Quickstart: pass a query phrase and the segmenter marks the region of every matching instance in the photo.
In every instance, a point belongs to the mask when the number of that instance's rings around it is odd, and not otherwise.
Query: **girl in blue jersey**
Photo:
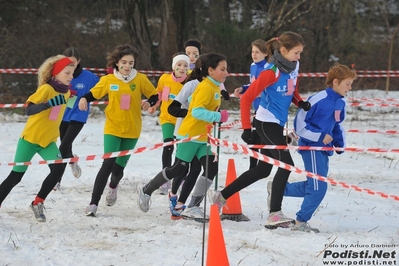
[[[256,130],[264,144],[269,145],[286,145],[286,139],[283,133],[284,127],[288,117],[288,110],[292,101],[300,107],[306,110],[310,109],[310,103],[302,101],[299,94],[295,94],[297,86],[297,81],[300,55],[304,47],[304,40],[299,34],[292,32],[285,32],[279,37],[273,38],[267,42],[268,54],[271,55],[269,65],[250,86],[241,99],[240,103],[242,126],[244,130],[242,137],[247,143],[251,142],[251,105],[255,98],[261,94],[259,107],[258,107],[255,119],[255,124]],[[294,220],[286,217],[281,210],[281,205],[285,188],[290,172],[280,167],[275,174],[272,190],[270,213],[265,224],[265,228],[288,227]],[[267,177],[270,173],[273,166],[262,161],[257,164],[257,166],[245,172],[229,185],[221,191],[217,191],[213,198],[214,203],[221,208],[229,197],[240,190],[261,179]],[[261,150],[261,153],[290,165],[295,165],[288,150]]]
[[[235,89],[234,93],[237,97],[241,97],[243,93],[247,90],[252,82],[259,76],[260,72],[266,69],[269,64],[267,61],[267,57],[268,55],[266,41],[261,39],[258,39],[252,42],[252,50],[251,54],[253,61],[250,67],[250,83],[243,86]],[[246,144],[261,144],[261,140],[256,130],[251,129],[252,137],[252,142]],[[258,164],[258,159],[249,156],[250,164],[249,169],[253,168]],[[255,114],[260,102],[260,97],[256,97],[252,104],[253,109]],[[258,153],[259,149],[250,148]],[[255,117],[252,122],[253,129],[255,127],[254,123]]]
[[[73,142],[82,129],[84,125],[87,121],[90,109],[81,111],[78,107],[78,99],[90,91],[90,89],[96,85],[99,80],[99,77],[91,72],[82,68],[81,63],[81,56],[79,50],[74,47],[68,47],[62,54],[72,60],[76,66],[71,83],[71,92],[72,96],[68,99],[67,106],[60,127],[60,138],[61,142],[59,148],[63,158],[71,158],[75,156],[72,151],[72,146]],[[81,175],[81,169],[77,162],[68,164],[71,166],[73,175],[78,179]],[[55,190],[60,189],[61,178],[54,189]],[[66,164],[63,164],[65,170]]]
[[[344,65],[336,64],[330,68],[326,81],[327,89],[326,89],[308,98],[312,106],[309,111],[299,110],[295,118],[294,123],[295,130],[299,137],[299,145],[304,146],[327,147],[345,147],[345,139],[344,130],[342,124],[345,118],[345,109],[346,103],[344,98],[351,89],[351,85],[356,77],[356,73]],[[326,194],[327,188],[327,183],[307,176],[307,181],[291,183],[287,183],[284,194],[284,196],[303,197],[303,202],[299,211],[297,212],[296,223],[290,230],[310,232],[319,232],[318,229],[310,227],[308,222]],[[327,177],[329,165],[329,156],[333,156],[333,151],[299,150],[304,162],[305,170],[322,176]],[[344,151],[336,151],[340,154]]]

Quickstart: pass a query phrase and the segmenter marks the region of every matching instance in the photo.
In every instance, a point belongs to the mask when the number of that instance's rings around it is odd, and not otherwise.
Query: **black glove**
[[[226,100],[229,100],[230,97],[228,91],[226,90],[221,90],[222,97]]]
[[[304,102],[305,101],[299,101],[298,104],[298,106],[304,110],[305,111],[306,111],[310,110],[311,106],[311,105],[308,101]]]
[[[61,105],[66,103],[66,102],[65,98],[63,94],[60,94],[58,95],[53,98],[49,100],[48,101],[48,105],[49,103],[50,107]]]
[[[253,144],[252,132],[251,129],[244,129],[244,131],[241,136],[242,140],[248,144]]]

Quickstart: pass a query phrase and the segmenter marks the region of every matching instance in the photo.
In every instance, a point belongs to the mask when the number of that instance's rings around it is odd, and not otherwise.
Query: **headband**
[[[71,59],[67,57],[61,59],[56,62],[55,63],[52,70],[52,76],[56,76],[57,75],[68,65],[73,63]]]
[[[184,54],[180,54],[178,55],[173,58],[172,64],[172,68],[174,71],[174,68],[177,62],[180,61],[185,61],[188,65],[189,67],[190,63],[190,60],[188,56]]]
[[[201,52],[201,43],[199,41],[193,40],[189,40],[185,42],[184,47],[186,48],[188,46],[193,46],[197,48],[200,54]]]

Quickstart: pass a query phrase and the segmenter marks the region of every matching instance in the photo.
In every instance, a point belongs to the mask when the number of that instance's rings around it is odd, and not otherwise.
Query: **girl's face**
[[[75,65],[69,64],[71,65],[66,66],[60,73],[55,76],[56,80],[63,84],[68,86],[73,78],[73,74],[76,67],[76,65]]]
[[[199,58],[199,51],[197,47],[193,46],[187,46],[185,49],[185,51],[186,55],[190,58],[190,62],[191,64],[195,64],[195,61],[196,63],[198,56]]]
[[[263,60],[267,57],[267,52],[266,54],[261,52],[259,48],[255,46],[252,46],[252,56],[253,62],[257,63]]]
[[[297,61],[300,59],[300,55],[302,52],[304,48],[304,46],[302,45],[300,45],[296,46],[289,51],[284,47],[280,48],[280,52],[283,57],[289,61],[293,61],[291,62]]]
[[[177,78],[183,77],[183,76],[187,75],[187,72],[189,67],[186,61],[182,60],[177,61],[177,62],[174,67],[174,73]]]
[[[353,79],[349,78],[347,78],[339,82],[338,78],[333,80],[333,84],[332,86],[333,90],[342,96],[346,96],[347,94],[352,88]]]
[[[129,75],[132,70],[134,66],[135,60],[133,56],[134,55],[124,55],[117,63],[118,70],[122,75],[126,76]]]
[[[208,73],[210,77],[217,81],[222,83],[225,82],[226,78],[228,74],[227,69],[227,63],[224,59],[222,62],[221,60],[215,69],[214,69],[210,67],[208,69]]]

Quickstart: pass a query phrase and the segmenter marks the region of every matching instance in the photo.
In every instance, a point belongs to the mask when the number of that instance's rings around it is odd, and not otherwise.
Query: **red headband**
[[[58,74],[68,65],[73,63],[71,59],[67,57],[65,57],[56,62],[53,67],[52,72],[52,76],[56,76]]]

